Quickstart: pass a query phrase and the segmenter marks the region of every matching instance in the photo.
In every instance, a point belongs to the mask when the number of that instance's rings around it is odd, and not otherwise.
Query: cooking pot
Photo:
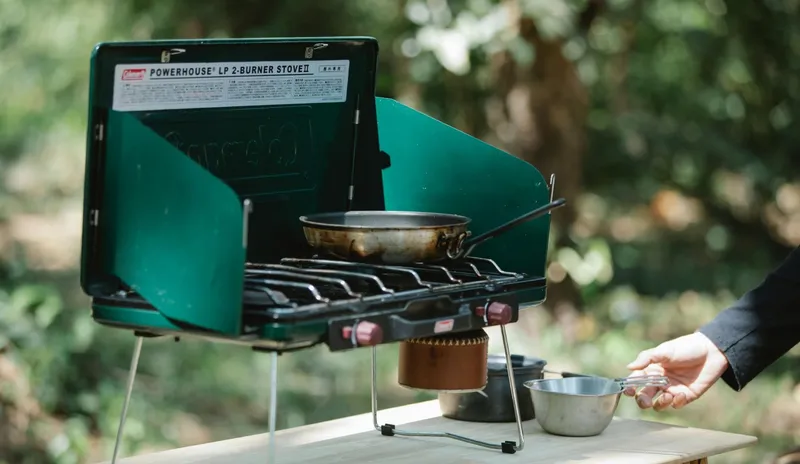
[[[438,396],[440,409],[444,417],[457,420],[477,422],[516,422],[508,378],[505,355],[492,354],[488,356],[487,369],[488,373],[486,386],[482,391],[466,393],[440,392]],[[526,421],[534,418],[535,414],[530,392],[524,386],[525,382],[543,378],[543,370],[546,364],[545,360],[519,355],[512,355],[511,360],[517,392],[521,420]]]

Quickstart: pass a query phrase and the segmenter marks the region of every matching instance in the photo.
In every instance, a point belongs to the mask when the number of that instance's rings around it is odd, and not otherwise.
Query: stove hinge
[[[93,130],[93,138],[96,149],[95,153],[99,159],[96,160],[97,164],[101,166],[104,164],[102,159],[105,133],[105,126],[103,121],[95,124]],[[99,216],[100,212],[97,202],[93,202],[90,204],[94,207],[89,210],[89,225],[96,228],[99,224]],[[99,167],[95,170],[100,174],[103,171]]]
[[[353,132],[353,141],[351,159],[351,180],[348,192],[348,209],[352,206],[352,202],[354,197],[354,191],[356,163],[356,156],[358,144],[358,139],[360,119],[360,95],[357,95],[356,100],[356,105],[354,113],[353,122],[354,127]]]
[[[103,208],[105,166],[106,162],[106,137],[108,110],[101,107],[94,107],[90,116],[91,126],[91,148],[88,154],[91,165],[87,172],[88,195],[87,202],[86,232],[89,249],[86,265],[88,269],[86,274],[92,278],[87,283],[91,295],[107,294],[111,293],[119,288],[119,282],[112,276],[104,274],[102,232],[100,221],[100,215]]]

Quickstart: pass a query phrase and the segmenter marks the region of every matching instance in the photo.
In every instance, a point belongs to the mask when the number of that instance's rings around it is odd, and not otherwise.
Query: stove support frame
[[[499,444],[482,441],[460,435],[444,432],[430,432],[403,430],[396,429],[394,424],[386,424],[380,425],[378,418],[377,387],[377,346],[371,346],[371,401],[373,424],[375,430],[386,436],[424,437],[441,438],[448,438],[499,451],[506,454],[513,454],[524,449],[524,435],[511,358],[505,324],[500,327],[506,361],[507,371],[518,436],[518,442],[506,441]]]

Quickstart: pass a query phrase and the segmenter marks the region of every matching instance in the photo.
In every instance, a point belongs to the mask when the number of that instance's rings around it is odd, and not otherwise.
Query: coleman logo
[[[449,319],[436,322],[434,326],[434,333],[438,333],[449,332],[453,330],[454,326],[454,319]]]
[[[141,80],[145,78],[146,69],[142,68],[138,68],[136,69],[127,69],[123,70],[121,80]]]

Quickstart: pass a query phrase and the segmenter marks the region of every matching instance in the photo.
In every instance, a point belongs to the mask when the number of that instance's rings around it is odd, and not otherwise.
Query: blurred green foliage
[[[800,240],[800,138],[794,130],[800,105],[800,2],[777,0],[507,0],[330,0],[322,2],[230,0],[111,0],[0,0],[0,298],[0,464],[92,462],[110,456],[134,337],[93,324],[77,279],[89,51],[97,41],[162,38],[345,35],[373,35],[382,43],[378,94],[398,99],[533,162],[546,173],[558,172],[557,188],[571,200],[572,214],[556,226],[549,277],[554,286],[545,308],[531,309],[512,330],[515,352],[546,358],[552,367],[618,376],[638,350],[693,330],[757,281]],[[239,347],[191,341],[148,340],[145,344],[125,435],[125,455],[254,433],[266,429],[269,358]],[[643,414],[646,418],[759,435],[762,443],[750,450],[726,456],[719,462],[760,462],[795,444],[800,430],[796,356],[783,359],[739,395],[720,385],[698,403],[679,413]],[[334,355],[321,348],[281,357],[278,421],[282,428],[368,411],[368,351]],[[382,405],[387,407],[424,398],[395,386],[396,346],[381,347]],[[628,401],[619,410],[630,417],[643,415]]]

